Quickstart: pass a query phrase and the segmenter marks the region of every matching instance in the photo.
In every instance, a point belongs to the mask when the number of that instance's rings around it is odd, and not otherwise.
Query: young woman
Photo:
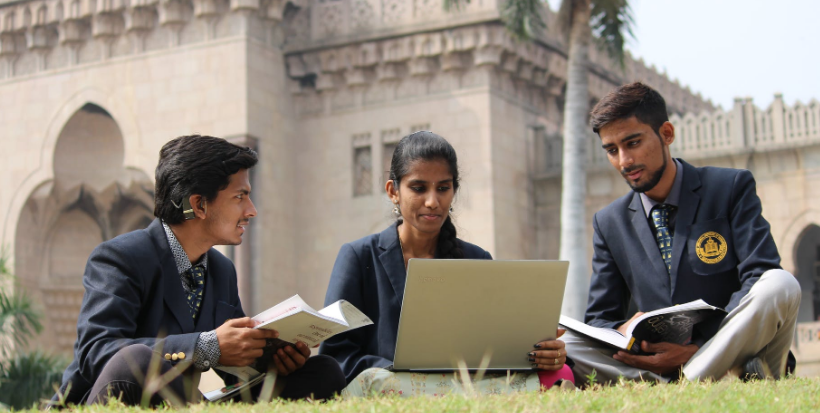
[[[343,298],[360,309],[373,321],[373,325],[335,336],[322,344],[319,352],[335,358],[342,367],[349,385],[344,395],[365,395],[373,392],[398,393],[403,395],[440,394],[462,390],[446,374],[391,373],[383,368],[392,365],[395,348],[408,260],[412,258],[493,259],[488,252],[477,246],[458,239],[450,214],[455,195],[459,187],[459,174],[455,150],[445,139],[431,132],[422,131],[405,136],[398,144],[393,154],[389,177],[385,189],[394,206],[393,211],[397,218],[396,222],[383,231],[344,245],[341,249],[334,265],[325,301],[326,305]],[[566,354],[563,341],[552,340],[539,343],[531,352],[520,355],[530,359],[534,366],[542,370],[546,386],[550,386],[560,379],[572,379],[572,372],[565,368]],[[474,388],[490,392],[539,388],[539,376],[531,373],[517,376],[510,383],[507,378],[488,375],[472,384]]]

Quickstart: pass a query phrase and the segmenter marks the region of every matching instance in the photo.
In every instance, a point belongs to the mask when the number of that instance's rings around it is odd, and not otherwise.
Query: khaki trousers
[[[687,380],[720,379],[731,369],[741,365],[750,358],[758,356],[768,364],[775,378],[782,376],[785,370],[785,361],[793,339],[801,295],[800,285],[793,275],[783,270],[769,270],[763,274],[737,306],[724,319],[717,334],[703,345],[684,366],[683,374]],[[568,331],[561,339],[566,343],[568,356],[576,362],[573,368],[577,384],[586,384],[590,375],[595,371],[597,383],[612,384],[620,377],[631,380],[669,381],[669,378],[644,370],[629,366],[612,358],[616,351],[609,346]]]

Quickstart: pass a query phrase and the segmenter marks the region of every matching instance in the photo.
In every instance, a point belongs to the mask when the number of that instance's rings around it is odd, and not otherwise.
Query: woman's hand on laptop
[[[567,331],[563,329],[558,329],[554,340],[548,340],[537,343],[533,346],[534,350],[528,353],[528,358],[534,368],[553,371],[560,370],[566,362],[566,358],[567,354],[565,348],[565,342],[556,339]]]

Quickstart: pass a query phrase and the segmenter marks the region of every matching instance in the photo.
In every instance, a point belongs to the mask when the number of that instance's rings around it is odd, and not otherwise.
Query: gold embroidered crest
[[[713,231],[709,231],[701,235],[696,242],[696,253],[699,259],[705,263],[710,264],[716,264],[723,260],[727,252],[727,244],[723,236],[718,233]]]

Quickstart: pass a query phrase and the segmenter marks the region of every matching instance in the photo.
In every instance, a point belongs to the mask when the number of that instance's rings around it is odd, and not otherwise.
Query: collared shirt
[[[162,224],[175,260],[176,266],[186,292],[191,292],[190,286],[184,280],[185,272],[194,266],[181,245],[175,236],[169,225],[167,225],[163,220]],[[201,265],[207,273],[208,261],[207,252],[199,259],[195,265]]]
[[[221,354],[215,330],[201,333],[197,341],[193,356],[194,365],[201,370],[205,371],[212,367],[216,367]],[[161,221],[173,255],[183,288],[189,294],[192,290],[191,286],[187,279],[186,271],[194,266],[168,224],[163,221]],[[207,274],[208,260],[207,252],[205,253],[195,265],[201,265]]]
[[[669,225],[670,233],[674,233],[676,220],[677,210],[679,204],[683,178],[683,169],[682,165],[678,160],[673,158],[676,169],[676,175],[671,189],[666,199],[661,203],[650,198],[644,193],[639,193],[645,214],[654,233],[655,229],[653,220],[651,218],[651,209],[657,205],[664,204],[676,207],[669,211]]]

